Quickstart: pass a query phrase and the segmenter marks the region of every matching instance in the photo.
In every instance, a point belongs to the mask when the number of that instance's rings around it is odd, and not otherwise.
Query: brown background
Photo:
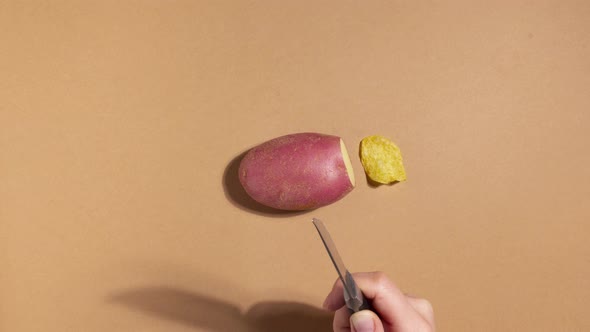
[[[439,331],[590,331],[590,224],[589,122],[590,118],[590,1],[427,2],[285,1],[5,1],[0,2],[0,331],[329,331],[330,316],[318,310],[336,275],[309,220],[313,216],[324,219],[351,271],[384,270],[407,292],[426,297],[434,304]],[[357,188],[336,204],[303,214],[270,215],[246,202],[234,180],[235,158],[249,148],[275,136],[302,131],[314,131],[342,136],[349,148],[357,178]],[[372,188],[366,184],[358,157],[358,141],[371,133],[390,136],[403,150],[409,181],[389,187]]]

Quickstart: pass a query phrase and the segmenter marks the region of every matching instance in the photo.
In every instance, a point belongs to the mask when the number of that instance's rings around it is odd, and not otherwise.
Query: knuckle
[[[418,331],[425,332],[434,332],[434,331],[433,327],[429,324],[425,322],[418,329]]]
[[[432,304],[428,300],[424,299],[417,299],[416,304],[416,309],[424,320],[423,322],[424,326],[419,330],[421,331],[430,332],[434,332],[434,310]]]
[[[425,299],[418,299],[418,304],[425,314],[432,315],[434,311],[433,308],[432,304],[427,300]]]
[[[385,273],[381,271],[376,271],[378,272],[373,272],[372,278],[375,283],[379,285],[384,285],[388,283],[390,283],[389,279]]]
[[[397,286],[395,284],[384,272],[379,271],[377,272],[373,272],[372,277],[372,281],[373,283],[378,289],[383,290],[388,290],[392,289],[397,290]]]
[[[424,320],[421,320],[414,325],[413,330],[413,331],[420,332],[435,332],[434,326],[429,322]]]

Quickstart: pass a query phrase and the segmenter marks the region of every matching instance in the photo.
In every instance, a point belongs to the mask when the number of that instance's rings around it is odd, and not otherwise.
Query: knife
[[[338,275],[343,284],[344,288],[343,292],[346,305],[351,311],[353,313],[366,309],[370,310],[370,306],[368,302],[364,297],[361,291],[350,272],[347,269],[344,264],[328,231],[322,221],[314,217],[312,221],[320,236],[331,260],[336,268]]]

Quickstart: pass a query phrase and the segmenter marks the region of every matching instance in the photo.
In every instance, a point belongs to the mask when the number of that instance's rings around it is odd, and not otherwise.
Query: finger
[[[423,317],[426,322],[428,322],[433,329],[435,325],[434,322],[434,313],[433,308],[431,304],[428,300],[407,295],[408,301],[413,308]]]
[[[393,282],[386,277],[384,273],[380,272],[371,272],[367,273],[357,273],[353,274],[354,279],[363,293],[369,300],[386,327],[403,331],[414,322],[424,320],[410,304],[406,297]],[[338,280],[334,285],[332,290],[324,302],[324,308],[331,310],[336,310],[344,305],[343,290],[343,284]]]
[[[351,331],[350,322],[350,312],[348,308],[344,306],[335,311],[333,323],[333,331],[336,332],[349,332]]]
[[[353,314],[350,318],[351,332],[384,332],[384,327],[381,321],[377,315],[373,312],[369,310],[363,310]]]
[[[343,297],[343,286],[339,277],[335,282],[330,292],[324,300],[323,307],[328,310],[335,311],[344,306],[345,305],[345,301]]]

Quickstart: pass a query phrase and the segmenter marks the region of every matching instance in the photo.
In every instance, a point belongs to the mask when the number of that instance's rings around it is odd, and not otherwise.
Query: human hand
[[[433,308],[429,301],[404,294],[383,272],[353,273],[354,279],[372,306],[373,311],[363,310],[351,315],[349,310],[345,305],[342,282],[338,279],[324,302],[324,308],[335,312],[333,323],[334,332],[435,332]]]

